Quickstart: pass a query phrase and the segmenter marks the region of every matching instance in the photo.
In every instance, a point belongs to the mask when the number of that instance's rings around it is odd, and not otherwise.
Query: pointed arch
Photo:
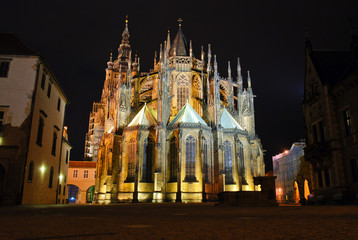
[[[144,140],[143,151],[143,158],[142,173],[142,177],[141,182],[149,182],[147,183],[153,182],[153,171],[155,156],[155,143],[151,136],[150,136]]]
[[[203,155],[202,164],[204,166],[202,166],[204,177],[204,183],[209,183],[210,176],[209,175],[209,161],[208,146],[208,142],[206,138],[204,136],[202,139],[202,157]]]
[[[224,155],[224,161],[225,179],[225,183],[228,184],[232,184],[234,183],[233,176],[232,157],[232,147],[231,143],[227,140],[226,140],[223,145]]]
[[[169,182],[175,182],[177,181],[178,167],[178,151],[176,138],[174,136],[170,139],[169,144]]]
[[[194,182],[198,180],[196,180],[195,171],[195,159],[196,153],[195,149],[196,145],[196,141],[194,137],[190,135],[186,138],[186,152],[185,171],[185,181],[190,182]]]
[[[189,101],[189,78],[186,74],[182,73],[178,75],[176,79],[177,85],[177,109],[180,110],[186,103],[188,99]]]
[[[127,177],[126,182],[134,182],[136,167],[136,162],[137,142],[135,138],[131,138],[128,143],[128,164]]]

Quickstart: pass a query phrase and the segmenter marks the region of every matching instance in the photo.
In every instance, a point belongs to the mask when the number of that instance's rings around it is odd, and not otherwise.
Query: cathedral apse
[[[187,41],[183,33],[180,20],[177,34],[173,40],[168,32],[166,39],[155,54],[152,69],[146,72],[140,70],[140,59],[137,55],[133,56],[129,38],[130,38],[127,19],[116,59],[111,55],[107,64],[105,80],[100,102],[94,102],[89,121],[89,129],[86,135],[85,159],[98,162],[94,198],[94,202],[106,204],[120,202],[193,202],[216,201],[218,192],[233,191],[253,191],[258,190],[253,181],[253,177],[265,175],[264,169],[263,152],[260,140],[255,132],[254,105],[250,74],[248,73],[247,88],[243,88],[243,80],[239,58],[237,62],[236,78],[232,77],[230,61],[228,63],[227,78],[219,75],[216,57],[212,52],[209,43],[206,54],[202,46],[200,59],[193,56],[192,41]]]

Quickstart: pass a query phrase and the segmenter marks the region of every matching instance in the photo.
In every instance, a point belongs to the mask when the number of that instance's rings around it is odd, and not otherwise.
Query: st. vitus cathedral
[[[178,32],[172,42],[168,31],[167,39],[160,47],[159,55],[155,52],[153,69],[148,72],[140,72],[139,57],[135,56],[133,61],[129,39],[128,20],[126,20],[121,43],[118,49],[118,57],[114,61],[111,55],[108,65],[100,102],[95,102],[90,116],[89,130],[86,136],[85,158],[97,162],[97,171],[94,201],[100,203],[131,202],[191,202],[216,201],[218,192],[231,191],[251,191],[260,190],[253,184],[253,176],[264,176],[263,150],[259,139],[255,133],[253,94],[249,72],[247,79],[247,88],[244,90],[240,63],[238,58],[236,80],[232,75],[229,61],[228,66],[228,75],[225,79],[218,72],[216,56],[212,54],[209,44],[206,55],[201,48],[201,59],[197,58],[193,55],[192,44],[187,42],[182,32],[180,19]]]

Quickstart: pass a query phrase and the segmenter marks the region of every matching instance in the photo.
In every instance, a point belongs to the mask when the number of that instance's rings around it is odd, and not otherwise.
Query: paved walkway
[[[358,206],[297,206],[263,207],[258,208],[252,207],[244,208],[240,207],[214,206],[214,204],[176,204],[124,204],[103,206],[99,205],[87,205],[83,206],[67,205],[33,206],[14,206],[8,207],[0,206],[0,239],[111,239],[156,239],[160,240],[179,239],[314,239],[358,239]]]

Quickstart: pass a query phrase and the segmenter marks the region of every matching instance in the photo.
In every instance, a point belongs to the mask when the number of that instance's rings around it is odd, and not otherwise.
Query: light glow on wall
[[[60,182],[62,182],[63,176],[64,175],[60,174],[59,177]]]
[[[43,174],[45,171],[45,166],[43,164],[40,168],[41,173]]]

